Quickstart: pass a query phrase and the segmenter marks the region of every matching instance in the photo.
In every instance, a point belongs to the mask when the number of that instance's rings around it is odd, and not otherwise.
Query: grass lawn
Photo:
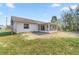
[[[19,55],[24,54],[28,55],[26,54],[33,55],[65,55],[63,54],[70,55],[70,54],[73,55],[73,54],[78,55],[79,53],[79,38],[57,38],[45,39],[41,39],[29,40],[25,39],[19,34],[11,35],[11,33],[9,32],[4,32],[0,33],[0,53],[1,55],[4,54],[8,55],[6,54],[15,55]]]

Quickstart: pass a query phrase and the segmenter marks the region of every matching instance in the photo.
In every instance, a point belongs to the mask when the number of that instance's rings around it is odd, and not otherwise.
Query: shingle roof
[[[15,16],[11,16],[11,20],[18,22],[21,22],[26,23],[24,22],[31,23],[40,24],[44,24],[46,22],[43,22],[39,21],[26,18],[17,17]]]

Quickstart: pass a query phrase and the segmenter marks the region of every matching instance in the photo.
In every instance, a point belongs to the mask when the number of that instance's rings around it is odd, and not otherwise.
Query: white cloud
[[[69,10],[69,5],[68,7],[64,7],[59,10],[61,11]],[[77,5],[70,5],[70,8],[75,9],[76,9]]]
[[[70,6],[72,9],[76,9],[77,5],[72,5]]]
[[[53,4],[52,3],[51,7],[58,7],[62,5],[58,4],[55,4],[57,3]]]
[[[62,7],[64,8],[60,9],[60,11],[64,11],[67,10],[68,12],[69,8],[67,7]]]
[[[15,7],[13,3],[7,3],[6,6],[10,8],[14,8]]]

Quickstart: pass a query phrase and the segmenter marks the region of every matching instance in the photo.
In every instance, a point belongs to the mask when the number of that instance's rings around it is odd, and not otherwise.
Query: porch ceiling
[[[42,23],[41,25],[56,25],[54,23]],[[40,24],[39,25],[40,25]]]

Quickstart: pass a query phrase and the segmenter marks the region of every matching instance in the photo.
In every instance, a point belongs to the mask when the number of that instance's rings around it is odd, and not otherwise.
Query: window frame
[[[29,24],[24,24],[24,29],[29,29]]]

